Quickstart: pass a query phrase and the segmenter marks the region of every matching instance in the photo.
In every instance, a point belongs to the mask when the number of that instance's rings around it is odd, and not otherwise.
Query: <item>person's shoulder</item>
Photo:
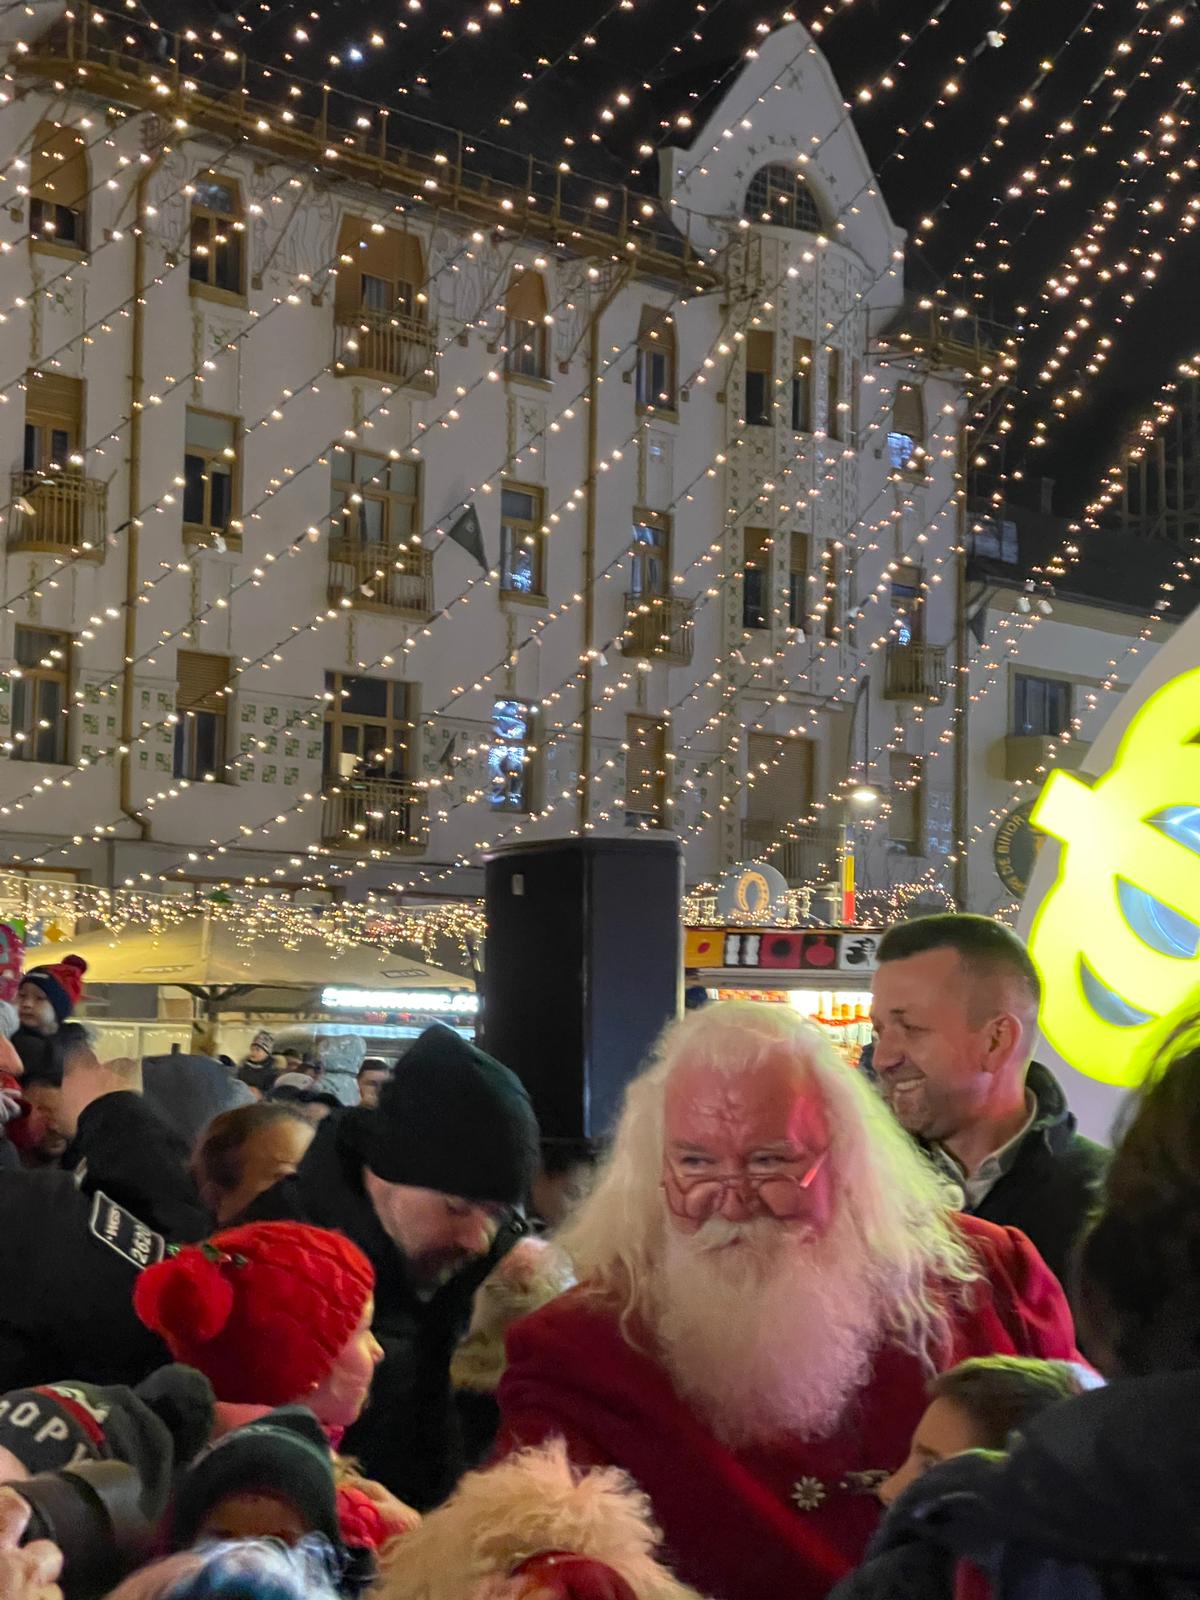
[[[595,1360],[603,1351],[622,1351],[628,1349],[618,1308],[587,1285],[579,1285],[516,1322],[508,1331],[506,1342],[509,1362],[545,1355],[560,1349],[587,1352],[589,1359]]]

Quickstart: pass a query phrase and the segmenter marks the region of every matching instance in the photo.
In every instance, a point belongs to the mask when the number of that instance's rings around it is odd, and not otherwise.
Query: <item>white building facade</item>
[[[279,107],[237,117],[203,92],[206,66],[112,44],[124,20],[93,12],[90,36],[48,11],[23,20],[25,47],[9,56],[0,232],[0,451],[11,468],[0,531],[0,861],[116,887],[255,882],[363,894],[476,895],[484,847],[514,838],[669,827],[684,840],[689,885],[749,857],[773,861],[795,885],[830,879],[849,785],[876,785],[883,805],[857,838],[860,886],[944,881],[954,833],[952,734],[963,371],[951,354],[899,338],[904,251],[823,57],[796,23],[769,36],[690,149],[663,152],[661,203],[585,185],[570,207],[472,178],[451,160],[380,155],[367,182],[372,133],[301,130]]]

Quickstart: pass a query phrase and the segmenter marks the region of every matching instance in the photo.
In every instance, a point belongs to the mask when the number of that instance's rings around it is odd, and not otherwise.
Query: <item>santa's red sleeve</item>
[[[1016,1228],[1000,1226],[972,1216],[958,1215],[954,1218],[979,1260],[990,1289],[990,1309],[1017,1355],[1078,1362],[1083,1359],[1076,1347],[1073,1319],[1064,1291],[1027,1236]]]

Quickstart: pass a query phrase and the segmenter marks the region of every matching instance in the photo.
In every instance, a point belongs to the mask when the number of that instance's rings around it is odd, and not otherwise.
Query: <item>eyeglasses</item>
[[[778,1220],[792,1220],[806,1214],[809,1208],[807,1193],[826,1162],[830,1151],[826,1150],[816,1156],[808,1168],[799,1175],[782,1173],[719,1175],[682,1173],[669,1157],[664,1160],[663,1192],[672,1215],[688,1221],[706,1221],[723,1207],[728,1192],[733,1191],[747,1208],[767,1213]]]

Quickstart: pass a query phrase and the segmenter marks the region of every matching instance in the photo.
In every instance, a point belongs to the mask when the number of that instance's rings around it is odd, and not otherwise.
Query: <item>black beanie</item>
[[[119,1461],[136,1468],[142,1485],[141,1507],[148,1520],[156,1521],[165,1509],[174,1468],[187,1463],[209,1436],[214,1418],[214,1395],[208,1380],[193,1369],[172,1364],[155,1374],[136,1390],[120,1386],[106,1387],[70,1381],[9,1392],[0,1397],[0,1441],[32,1474],[57,1472],[84,1461]]]
[[[194,1543],[208,1510],[231,1495],[254,1493],[269,1495],[293,1505],[306,1524],[306,1531],[324,1535],[336,1547],[341,1545],[332,1454],[328,1440],[312,1412],[301,1406],[287,1406],[271,1411],[254,1423],[230,1431],[199,1457],[177,1486],[170,1541],[174,1550],[185,1550]]]
[[[537,1168],[539,1133],[530,1099],[517,1077],[505,1066],[440,1023],[425,1030],[396,1065],[393,1079],[382,1086],[378,1108],[368,1114],[366,1165],[383,1181],[434,1190],[475,1202],[520,1205],[525,1202]]]

